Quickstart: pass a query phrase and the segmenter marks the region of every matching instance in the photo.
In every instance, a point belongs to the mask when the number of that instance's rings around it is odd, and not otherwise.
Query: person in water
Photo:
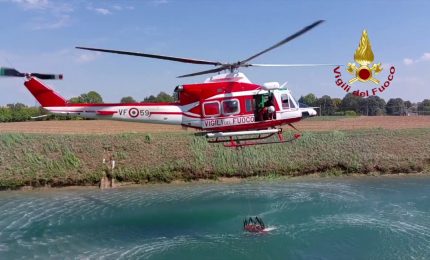
[[[261,218],[256,217],[254,218],[250,217],[249,219],[245,219],[243,225],[244,230],[250,232],[260,232],[264,230],[265,229],[265,225]]]

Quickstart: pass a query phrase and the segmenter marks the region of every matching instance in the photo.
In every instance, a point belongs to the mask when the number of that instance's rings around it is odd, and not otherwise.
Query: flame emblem
[[[355,63],[349,63],[346,70],[352,74],[356,77],[348,81],[351,84],[357,81],[365,82],[370,81],[376,84],[379,84],[379,80],[375,79],[372,74],[377,74],[382,71],[381,63],[375,64],[369,68],[369,66],[374,60],[374,54],[372,50],[369,38],[366,30],[364,30],[362,34],[360,42],[358,47],[354,54],[354,59],[361,67],[357,67]]]

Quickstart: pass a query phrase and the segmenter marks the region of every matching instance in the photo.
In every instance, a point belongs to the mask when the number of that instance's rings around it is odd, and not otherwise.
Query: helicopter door
[[[273,115],[269,116],[268,110],[269,106],[273,106],[274,97],[273,93],[266,93],[264,94],[254,95],[254,99],[255,105],[254,104],[255,110],[255,121],[262,121],[276,118],[276,114],[274,113],[270,113]]]

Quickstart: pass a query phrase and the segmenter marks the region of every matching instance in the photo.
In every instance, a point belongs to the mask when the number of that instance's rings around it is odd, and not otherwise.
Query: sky
[[[15,68],[23,72],[64,73],[64,80],[46,82],[67,99],[94,90],[101,94],[105,102],[118,102],[122,97],[131,96],[139,101],[150,95],[157,95],[161,90],[171,94],[177,85],[202,82],[207,76],[177,79],[176,76],[213,68],[209,66],[179,63],[128,56],[98,53],[75,49],[75,46],[81,46],[116,49],[225,62],[234,62],[249,57],[319,19],[324,19],[324,23],[291,42],[255,59],[253,63],[325,63],[346,65],[355,61],[353,57],[363,30],[367,30],[375,57],[374,63],[381,62],[384,69],[376,78],[384,82],[387,78],[391,65],[397,70],[390,85],[380,96],[386,99],[399,97],[414,102],[430,99],[430,1],[320,1],[194,0],[150,0],[120,1],[108,0],[100,1],[68,0],[0,0],[0,65]],[[296,98],[311,93],[341,98],[347,93],[336,85],[332,67],[283,68],[247,68],[241,69],[252,82],[259,84],[272,81],[285,82]],[[0,105],[19,102],[35,106],[35,100],[23,85],[24,80],[19,78],[0,78]],[[357,82],[353,84],[355,89],[368,90],[381,85]],[[343,66],[341,70],[343,79],[347,80],[351,78]]]

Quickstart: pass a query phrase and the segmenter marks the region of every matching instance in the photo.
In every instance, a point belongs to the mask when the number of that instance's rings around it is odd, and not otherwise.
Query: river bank
[[[362,180],[375,181],[381,180],[412,179],[422,178],[424,180],[430,178],[430,172],[408,173],[395,173],[383,174],[375,172],[369,174],[359,174],[329,175],[325,173],[316,173],[298,176],[283,176],[279,175],[275,176],[258,176],[245,178],[233,177],[221,177],[214,179],[200,179],[185,181],[187,180],[175,180],[171,182],[147,182],[143,183],[129,182],[116,182],[114,189],[138,189],[143,187],[147,188],[166,187],[179,187],[183,186],[190,187],[198,187],[202,185],[234,185],[239,184],[246,185],[262,183],[291,183],[302,182],[335,181],[354,180],[358,181]],[[100,190],[99,184],[90,185],[82,185],[52,186],[48,185],[42,186],[22,186],[18,188],[0,190],[0,192],[7,192],[12,190],[19,192],[44,192],[67,191],[83,191]]]
[[[259,176],[268,178],[282,176],[290,177],[316,174],[320,176],[337,176],[358,174],[369,175],[430,172],[430,129],[409,129],[397,130],[371,129],[361,130],[314,132],[304,132],[301,139],[289,144],[248,147],[241,150],[226,148],[220,145],[207,144],[205,138],[195,136],[189,133],[137,133],[76,135],[72,134],[14,134],[4,133],[0,134],[0,189],[17,189],[21,187],[52,187],[97,185],[104,173],[103,157],[107,148],[111,150],[117,165],[112,175],[117,182],[137,184],[154,183],[165,183],[196,180],[215,180],[223,177],[241,179]]]

